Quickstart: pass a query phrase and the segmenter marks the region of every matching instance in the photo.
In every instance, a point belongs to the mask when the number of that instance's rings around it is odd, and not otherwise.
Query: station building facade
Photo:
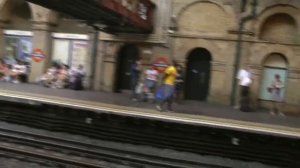
[[[299,27],[300,3],[296,0],[270,0],[260,1],[250,0],[246,1],[232,0],[152,0],[156,5],[154,30],[152,34],[145,35],[135,34],[108,34],[102,31],[98,37],[97,55],[92,55],[92,45],[94,37],[94,30],[77,21],[50,10],[19,0],[1,0],[0,5],[0,46],[4,46],[0,51],[0,56],[5,57],[10,50],[8,46],[11,38],[17,36],[20,41],[32,48],[41,48],[46,53],[45,61],[38,63],[32,61],[31,82],[48,67],[51,61],[57,59],[72,66],[77,59],[77,64],[84,64],[89,73],[89,84],[92,83],[93,89],[114,92],[129,88],[130,73],[129,68],[130,63],[140,57],[145,69],[160,59],[165,57],[167,61],[174,60],[185,67],[186,86],[184,91],[185,99],[213,102],[230,105],[232,90],[238,88],[233,86],[233,81],[236,75],[234,69],[249,65],[254,76],[251,92],[254,107],[267,107],[271,106],[270,97],[267,89],[275,74],[279,74],[286,85],[283,91],[284,100],[282,107],[287,112],[300,113],[300,54]],[[8,30],[20,30],[30,32],[19,38],[17,34],[13,34]],[[78,55],[72,48],[77,45],[82,48]],[[243,31],[239,31],[241,19],[245,19]],[[241,11],[240,7],[242,2],[245,2],[245,8]],[[238,66],[234,63],[239,56]],[[95,69],[90,69],[95,62]]]

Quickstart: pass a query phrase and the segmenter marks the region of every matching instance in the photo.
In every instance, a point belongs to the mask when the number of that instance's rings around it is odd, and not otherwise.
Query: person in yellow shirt
[[[163,80],[163,86],[161,87],[161,91],[163,95],[162,97],[163,97],[162,99],[158,100],[158,105],[157,103],[156,107],[158,111],[163,111],[163,106],[166,102],[167,104],[167,110],[169,111],[173,111],[172,106],[173,100],[173,96],[175,89],[175,83],[177,75],[177,71],[175,67],[175,63],[176,64],[173,60],[172,65],[171,65],[165,70]]]

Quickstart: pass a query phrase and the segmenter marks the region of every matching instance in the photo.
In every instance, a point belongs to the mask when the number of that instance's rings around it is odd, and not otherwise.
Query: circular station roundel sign
[[[32,57],[33,60],[38,63],[43,61],[45,59],[45,55],[43,51],[41,49],[37,48],[33,50]]]
[[[165,57],[159,57],[155,59],[153,65],[156,70],[160,73],[163,73],[168,66],[169,66],[169,62],[167,58]]]

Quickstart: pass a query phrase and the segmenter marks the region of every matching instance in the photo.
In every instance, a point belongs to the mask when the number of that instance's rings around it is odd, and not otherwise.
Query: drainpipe
[[[98,51],[98,42],[99,38],[98,40],[99,34],[99,28],[95,26],[92,26],[94,30],[93,46],[92,50],[91,69],[91,73],[89,81],[90,81],[90,89],[93,90],[94,88],[94,84],[95,86],[94,82],[96,70],[97,59]]]
[[[237,41],[236,46],[236,52],[234,60],[234,65],[233,76],[232,81],[233,79],[231,98],[231,103],[230,101],[231,106],[234,106],[236,99],[236,94],[237,82],[236,75],[240,67],[240,62],[242,47],[243,33],[244,27],[246,22],[256,17],[257,6],[258,2],[257,0],[252,0],[251,7],[252,5],[252,10],[250,15],[243,17],[239,20],[239,25]],[[241,13],[245,12],[247,3],[247,0],[242,0],[241,5]]]

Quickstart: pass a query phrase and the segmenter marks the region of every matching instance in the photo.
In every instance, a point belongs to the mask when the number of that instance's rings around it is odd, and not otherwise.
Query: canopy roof
[[[93,25],[97,27],[101,30],[111,33],[151,33],[153,28],[153,24],[152,19],[155,6],[150,0],[140,0],[138,5],[136,11],[129,10],[128,8],[122,5],[119,1],[113,0],[26,0],[30,2],[58,12],[66,14],[73,17],[84,21],[88,24]]]

